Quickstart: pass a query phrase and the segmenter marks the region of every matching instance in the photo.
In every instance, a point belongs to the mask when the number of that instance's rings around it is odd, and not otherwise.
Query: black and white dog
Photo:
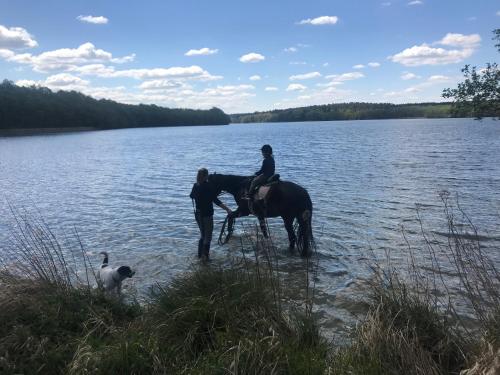
[[[117,295],[120,296],[122,283],[126,278],[130,278],[136,273],[128,266],[122,266],[114,268],[108,266],[108,252],[101,252],[100,254],[104,256],[103,262],[100,269],[98,273],[98,278],[99,286],[106,292],[116,292]]]

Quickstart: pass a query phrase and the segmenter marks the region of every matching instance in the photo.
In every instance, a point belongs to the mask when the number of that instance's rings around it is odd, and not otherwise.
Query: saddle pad
[[[271,187],[272,186],[260,186],[255,196],[256,200],[261,200],[265,199],[265,198],[269,191]]]

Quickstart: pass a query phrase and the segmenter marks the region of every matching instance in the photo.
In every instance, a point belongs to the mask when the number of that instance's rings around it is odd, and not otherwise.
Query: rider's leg
[[[249,190],[249,195],[253,195],[254,192],[256,187],[263,184],[267,179],[265,175],[263,174],[256,176],[252,181]]]

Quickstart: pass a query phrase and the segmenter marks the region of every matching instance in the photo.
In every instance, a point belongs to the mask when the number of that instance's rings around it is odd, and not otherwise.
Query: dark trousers
[[[196,213],[195,217],[200,230],[200,241],[205,246],[210,244],[212,239],[213,227],[214,226],[213,221],[213,216],[208,216],[202,217],[200,213]]]
[[[267,181],[268,177],[267,177],[263,174],[262,174],[253,178],[253,179],[250,186],[250,193],[253,193],[255,188],[263,184]]]

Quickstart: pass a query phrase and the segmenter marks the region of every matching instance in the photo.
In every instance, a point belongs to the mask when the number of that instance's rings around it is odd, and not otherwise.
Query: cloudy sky
[[[9,79],[20,85],[40,84],[55,90],[77,90],[97,98],[106,98],[129,103],[151,103],[172,107],[207,108],[217,106],[230,113],[352,101],[387,102],[399,103],[442,100],[439,95],[444,87],[453,87],[460,79],[460,68],[466,64],[484,66],[485,62],[499,60],[491,38],[493,29],[500,26],[500,3],[496,0],[360,0],[356,1],[312,0],[241,1],[229,0],[147,0],[139,1],[119,0],[0,0],[0,79]]]

